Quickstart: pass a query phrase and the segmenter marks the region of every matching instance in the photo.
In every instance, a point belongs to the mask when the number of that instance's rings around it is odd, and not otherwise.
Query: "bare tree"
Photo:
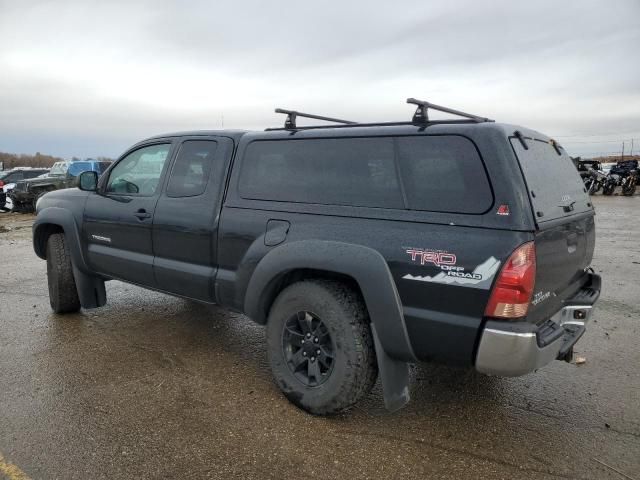
[[[49,168],[57,161],[61,161],[64,159],[48,155],[44,155],[38,152],[34,155],[18,154],[13,154],[0,152],[0,162],[4,164],[4,169],[9,169],[17,167],[32,167]]]

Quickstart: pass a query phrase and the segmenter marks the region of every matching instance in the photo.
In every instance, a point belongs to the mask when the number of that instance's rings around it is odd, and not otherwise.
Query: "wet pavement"
[[[289,404],[272,382],[267,362],[263,329],[241,316],[113,281],[107,284],[108,306],[67,316],[52,315],[48,303],[44,263],[32,253],[29,226],[33,216],[0,213],[0,478],[118,479],[123,478],[492,478],[513,478],[640,479],[640,197],[596,197],[598,240],[593,267],[604,276],[604,289],[593,322],[575,350],[587,361],[581,365],[556,362],[529,376],[510,379],[484,377],[473,372],[422,364],[413,369],[410,405],[393,415],[384,410],[379,383],[369,397],[346,415],[329,418],[314,418]]]

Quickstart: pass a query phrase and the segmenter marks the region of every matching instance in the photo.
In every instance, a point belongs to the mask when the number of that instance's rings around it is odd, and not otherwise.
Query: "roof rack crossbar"
[[[494,122],[494,120],[485,117],[481,117],[471,114],[446,107],[437,105],[429,102],[412,98],[408,98],[406,103],[417,105],[417,108],[412,120],[415,123],[426,123],[429,121],[428,116],[428,108],[439,111],[467,118],[479,123],[484,122]]]
[[[358,123],[352,121],[328,117],[305,113],[292,110],[288,110],[279,108],[275,108],[275,113],[281,113],[287,115],[285,122],[284,129],[297,129],[296,121],[297,117],[309,118],[319,120],[343,124],[353,125]]]

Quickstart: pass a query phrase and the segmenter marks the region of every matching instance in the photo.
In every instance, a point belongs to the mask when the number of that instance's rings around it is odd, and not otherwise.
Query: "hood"
[[[38,177],[21,180],[18,183],[25,186],[30,186],[44,184],[48,184],[55,180],[59,180],[64,179],[64,176],[49,176],[41,178]]]
[[[61,208],[69,208],[71,205],[76,207],[80,204],[84,204],[85,203],[87,196],[92,192],[82,191],[77,188],[69,188],[65,189],[57,190],[47,193],[39,199],[36,209],[36,213],[37,213],[46,208],[56,207]]]

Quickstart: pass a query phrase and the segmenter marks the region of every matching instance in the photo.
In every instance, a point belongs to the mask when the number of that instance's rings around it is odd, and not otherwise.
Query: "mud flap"
[[[87,309],[97,308],[106,305],[106,293],[104,281],[103,279],[86,274],[82,272],[73,264],[73,273],[76,285],[78,295],[82,308]]]
[[[390,357],[383,349],[374,324],[372,322],[371,327],[374,339],[377,361],[381,379],[385,406],[388,411],[394,412],[405,406],[410,401],[409,386],[409,365],[407,362],[394,359]]]

